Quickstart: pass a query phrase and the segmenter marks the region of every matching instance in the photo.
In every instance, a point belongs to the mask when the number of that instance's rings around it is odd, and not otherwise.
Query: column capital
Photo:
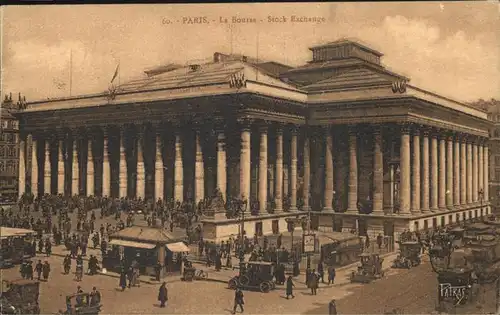
[[[295,124],[288,124],[291,135],[297,135],[299,131],[299,126]]]
[[[273,124],[275,131],[277,135],[283,135],[284,130],[284,126],[283,124],[278,122]]]
[[[245,117],[240,117],[242,118],[237,118],[237,121],[239,125],[242,129],[243,130],[248,131],[251,129],[251,125],[254,123],[254,119],[249,118]]]
[[[200,132],[204,126],[205,124],[201,121],[197,120],[193,120],[190,125],[193,130],[197,132]]]
[[[406,123],[400,123],[399,126],[401,134],[409,135],[412,127],[412,124],[410,123],[404,122]]]
[[[411,130],[411,135],[414,136],[420,136],[422,135],[422,131],[420,127],[419,126],[417,127],[418,126],[413,126]]]
[[[479,137],[479,145],[483,146],[484,145],[488,142],[488,138],[484,137]]]
[[[257,123],[258,129],[260,133],[267,133],[268,131],[269,125],[270,125],[269,121],[263,120],[258,120]]]
[[[357,135],[358,131],[357,125],[348,125],[348,134],[351,135]]]

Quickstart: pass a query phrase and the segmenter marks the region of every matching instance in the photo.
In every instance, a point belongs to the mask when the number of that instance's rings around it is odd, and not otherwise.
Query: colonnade
[[[311,156],[311,141],[320,142],[324,149],[323,186],[323,211],[358,212],[359,160],[358,149],[361,138],[356,125],[349,126],[347,135],[335,132],[330,126],[309,127],[242,120],[237,124],[239,173],[238,196],[243,199],[257,198],[260,213],[267,211],[269,197],[275,202],[274,212],[282,212],[285,195],[289,201],[289,211],[296,211],[300,197],[302,210],[310,209],[311,189],[311,161],[318,156]],[[399,147],[397,155],[399,174],[399,215],[409,215],[451,209],[481,202],[487,202],[489,198],[488,177],[488,146],[483,138],[413,125],[399,125],[399,133],[396,137]],[[227,137],[235,134],[223,126],[214,126],[212,133],[214,141],[208,141],[202,128],[194,128],[194,139],[184,136],[181,128],[168,129],[167,133],[173,135],[173,146],[164,150],[166,129],[159,124],[153,131],[146,133],[142,127],[138,128],[135,137],[135,197],[145,198],[147,190],[146,179],[149,175],[154,177],[153,199],[164,198],[167,182],[172,184],[172,199],[183,201],[185,194],[184,186],[191,180],[194,202],[198,201],[210,194],[206,181],[212,178],[215,186],[226,199],[228,194],[235,194],[233,182],[228,183],[229,178],[234,176],[230,166],[232,153],[228,148]],[[130,193],[130,163],[127,159],[125,136],[126,128],[120,127],[119,132],[119,145],[110,150],[111,129],[102,128],[102,137],[87,136],[78,141],[83,135],[58,139],[56,164],[51,163],[50,155],[52,142],[37,134],[32,136],[32,152],[26,152],[26,135],[22,135],[20,141],[19,194],[25,193],[26,185],[26,154],[34,156],[31,171],[31,192],[35,194],[50,193],[53,173],[57,174],[57,193],[112,196],[111,174],[113,157],[117,156],[118,180],[118,191],[114,197],[127,197]],[[393,157],[384,156],[384,126],[370,126],[373,148],[371,184],[372,214],[381,215],[392,213],[384,209],[384,176],[389,171],[385,160]],[[336,137],[346,139],[348,159],[347,200],[346,209],[335,209],[335,174],[340,162],[334,158]],[[169,168],[165,160],[169,155],[173,160],[173,175],[170,182],[165,170]],[[194,143],[193,158],[186,160],[185,143]],[[206,166],[208,155],[215,161],[215,171],[208,172]],[[102,154],[97,158],[95,141],[102,141]],[[186,178],[184,171],[186,167],[194,169],[192,178]],[[153,158],[153,166],[146,170],[146,159],[150,160],[149,153]],[[44,159],[38,154],[39,146],[43,146]],[[70,178],[71,188],[65,190],[65,183]],[[146,151],[148,142],[153,142],[152,150]],[[97,181],[97,169],[101,170],[101,180]],[[86,161],[85,174],[80,170]],[[66,140],[66,155],[62,149]],[[50,167],[57,167],[57,172],[52,172]],[[310,135],[314,128],[315,140]],[[43,181],[43,191],[38,185]],[[85,181],[80,180],[79,176],[85,176]],[[269,133],[270,127],[273,131],[271,138]],[[72,163],[64,164],[70,158]],[[37,177],[43,173],[43,180]],[[71,172],[71,176],[66,176],[66,172]]]

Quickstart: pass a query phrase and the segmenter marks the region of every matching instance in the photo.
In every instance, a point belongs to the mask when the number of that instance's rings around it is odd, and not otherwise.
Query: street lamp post
[[[237,209],[234,209],[239,213],[237,213],[240,217],[241,215],[240,224],[240,240],[239,261],[239,266],[240,274],[244,274],[245,265],[245,261],[244,254],[245,256],[244,243],[244,231],[245,213],[247,209],[247,204],[248,206],[247,200],[238,200],[237,205]]]

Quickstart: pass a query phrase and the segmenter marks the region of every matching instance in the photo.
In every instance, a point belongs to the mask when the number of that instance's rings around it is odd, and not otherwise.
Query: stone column
[[[410,182],[411,178],[410,145],[410,139],[409,130],[408,126],[402,126],[401,131],[400,161],[400,214],[407,215],[411,214],[410,209],[411,196],[410,193],[411,184]]]
[[[183,182],[183,170],[182,147],[182,141],[181,137],[180,130],[177,130],[175,136],[175,152],[174,175],[174,182],[175,180],[174,189],[174,197],[175,201],[183,202],[184,191]]]
[[[309,198],[310,192],[310,179],[311,175],[310,170],[310,142],[309,138],[308,131],[305,132],[304,142],[303,167],[304,171],[303,178],[303,208],[302,210],[306,211],[310,210]]]
[[[18,180],[18,198],[22,197],[26,190],[26,141],[24,133],[20,133],[19,136],[19,164],[18,171],[19,169]]]
[[[74,195],[79,195],[80,191],[79,190],[79,172],[78,151],[78,139],[76,135],[74,135],[73,138],[72,159],[72,179],[71,194]]]
[[[351,126],[348,133],[349,151],[349,168],[348,191],[348,205],[347,212],[352,213],[358,213],[358,208],[357,204],[358,200],[358,174],[357,151],[357,134],[355,126]]]
[[[429,163],[429,131],[424,131],[422,142],[422,176],[423,178],[422,183],[423,187],[422,192],[422,205],[421,209],[424,214],[430,211],[430,204],[429,193],[430,189],[429,182],[429,173],[430,175],[429,168],[430,164]]]
[[[283,130],[281,125],[278,125],[276,129],[276,170],[275,193],[275,212],[281,212],[283,209],[283,150]]]
[[[110,177],[110,163],[109,159],[108,140],[108,136],[109,134],[107,129],[104,129],[103,138],[103,166],[102,187],[102,196],[110,196],[110,188],[111,182]]]
[[[460,141],[461,141],[460,148],[461,146],[460,153],[461,160],[460,171],[460,183],[461,187],[460,192],[461,190],[460,201],[461,205],[465,205],[466,203],[467,180],[466,163],[466,139],[463,135]]]
[[[156,131],[155,159],[155,191],[155,200],[161,199],[164,200],[164,166],[162,150],[162,136],[161,138],[162,131],[161,126],[157,126]]]
[[[460,143],[458,137],[455,136],[454,141],[454,164],[453,177],[454,181],[453,186],[454,203],[455,207],[459,206],[460,204]]]
[[[267,178],[268,166],[267,167],[268,161],[268,150],[267,125],[263,124],[259,127],[260,137],[260,141],[259,164],[259,179],[258,183],[259,187],[259,210],[261,213],[265,213],[267,206],[267,186],[268,182]]]
[[[484,166],[483,141],[481,138],[478,144],[478,160],[479,158],[478,167],[478,190],[483,192],[483,200],[484,198]]]
[[[325,130],[325,174],[324,197],[324,205],[323,210],[329,211],[333,211],[333,207],[332,205],[333,201],[334,181],[333,151],[333,143],[332,130],[330,126],[326,126],[324,132]]]
[[[202,149],[201,145],[200,132],[198,129],[195,136],[196,137],[195,142],[196,147],[195,158],[195,200],[198,204],[198,202],[204,199],[204,165]]]
[[[432,211],[438,211],[438,186],[439,188],[438,179],[439,179],[438,172],[438,145],[437,134],[433,133],[431,137],[431,198],[430,207]]]
[[[139,130],[137,132],[137,140],[136,138],[137,144],[137,168],[136,172],[137,176],[136,193],[136,197],[144,200],[145,196],[145,181],[146,173],[145,175],[144,154],[144,145],[145,141],[144,136],[144,126],[139,126]]]
[[[420,201],[421,195],[420,197],[421,192],[420,181],[420,130],[417,129],[413,131],[413,146],[412,173],[413,171],[411,190],[411,213],[419,213],[421,206]]]
[[[446,209],[446,141],[444,137],[440,135],[439,144],[439,196],[438,207],[442,210]]]
[[[473,167],[472,174],[473,175],[472,182],[472,200],[475,204],[479,201],[478,196],[479,189],[478,188],[478,159],[478,149],[477,144],[475,141],[472,145],[472,158],[473,162],[472,169]]]
[[[220,192],[226,201],[227,185],[227,176],[226,157],[225,138],[224,131],[219,129],[217,139],[217,188]],[[266,149],[267,147],[267,141],[266,143]],[[263,181],[259,179],[259,182]],[[267,166],[265,169],[267,170]]]
[[[472,195],[473,189],[472,184],[473,178],[472,171],[472,145],[470,141],[472,140],[468,139],[466,146],[466,168],[467,178],[466,183],[467,181],[467,187],[466,200],[467,204],[471,204],[472,202]]]
[[[382,130],[378,126],[374,128],[374,153],[373,186],[373,214],[379,215],[383,215],[383,188],[384,184],[383,163],[383,141]]]
[[[294,211],[297,210],[297,163],[298,159],[297,152],[297,130],[295,126],[291,129],[291,143],[290,152],[291,156],[290,175],[290,211]]]
[[[63,195],[65,194],[65,161],[63,153],[64,139],[65,138],[60,138],[58,142],[58,146],[57,165],[57,193]],[[61,137],[65,137],[62,134]]]
[[[489,148],[487,143],[485,143],[484,148],[484,174],[484,201],[487,202],[489,201]]]
[[[126,157],[125,139],[125,135],[126,127],[121,125],[120,130],[120,137],[119,160],[119,198],[126,198],[128,193],[128,173]],[[155,184],[158,185],[158,183]]]
[[[31,192],[35,197],[38,196],[38,162],[39,164],[38,156],[38,152],[37,147],[38,141],[32,134],[32,151],[31,156],[32,160],[31,175]]]
[[[93,196],[95,192],[94,179],[95,174],[94,173],[94,162],[92,148],[92,140],[90,136],[89,137],[87,141],[88,141],[88,145],[87,164],[87,177],[86,181],[87,189],[86,188],[88,197],[89,196]]]
[[[289,197],[289,174],[290,172],[289,165],[285,163],[283,165],[283,187],[282,192],[283,198],[288,197]],[[284,157],[286,154],[287,153],[284,153]],[[286,143],[286,140],[285,141]]]
[[[50,150],[50,139],[45,139],[45,151],[44,172],[44,193],[47,194],[51,194],[51,171]]]
[[[453,180],[454,159],[453,152],[453,137],[448,135],[447,141],[447,145],[446,168],[446,177],[447,175],[446,184],[446,192],[447,190],[446,199],[446,205],[448,209],[453,208],[454,202],[453,197],[454,199]]]
[[[240,199],[249,201],[250,196],[251,174],[251,142],[250,121],[241,121],[241,141],[240,164]],[[278,211],[282,210],[282,203],[280,198],[280,201],[278,205],[278,192],[276,192],[276,207],[275,211]],[[282,170],[280,167],[281,175],[276,176],[281,178],[281,185],[279,189],[279,196],[281,199],[282,174]],[[282,166],[282,152],[281,154],[281,168]]]

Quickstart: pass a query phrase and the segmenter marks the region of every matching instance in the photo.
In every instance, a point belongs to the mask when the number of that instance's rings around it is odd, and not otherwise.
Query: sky
[[[24,94],[28,101],[103,92],[107,90],[116,68],[119,63],[119,83],[144,76],[144,69],[171,63],[186,64],[191,61],[209,61],[214,52],[239,53],[264,60],[272,60],[295,66],[303,64],[312,59],[309,47],[343,38],[355,39],[383,53],[382,63],[390,70],[409,77],[412,85],[461,101],[473,101],[479,99],[500,98],[500,7],[497,1],[478,2],[337,3],[209,4],[99,5],[1,6],[1,93]],[[290,22],[292,15],[302,17],[319,18],[320,22]],[[233,17],[238,17],[240,23],[231,23]],[[243,18],[254,22],[241,23]]]

